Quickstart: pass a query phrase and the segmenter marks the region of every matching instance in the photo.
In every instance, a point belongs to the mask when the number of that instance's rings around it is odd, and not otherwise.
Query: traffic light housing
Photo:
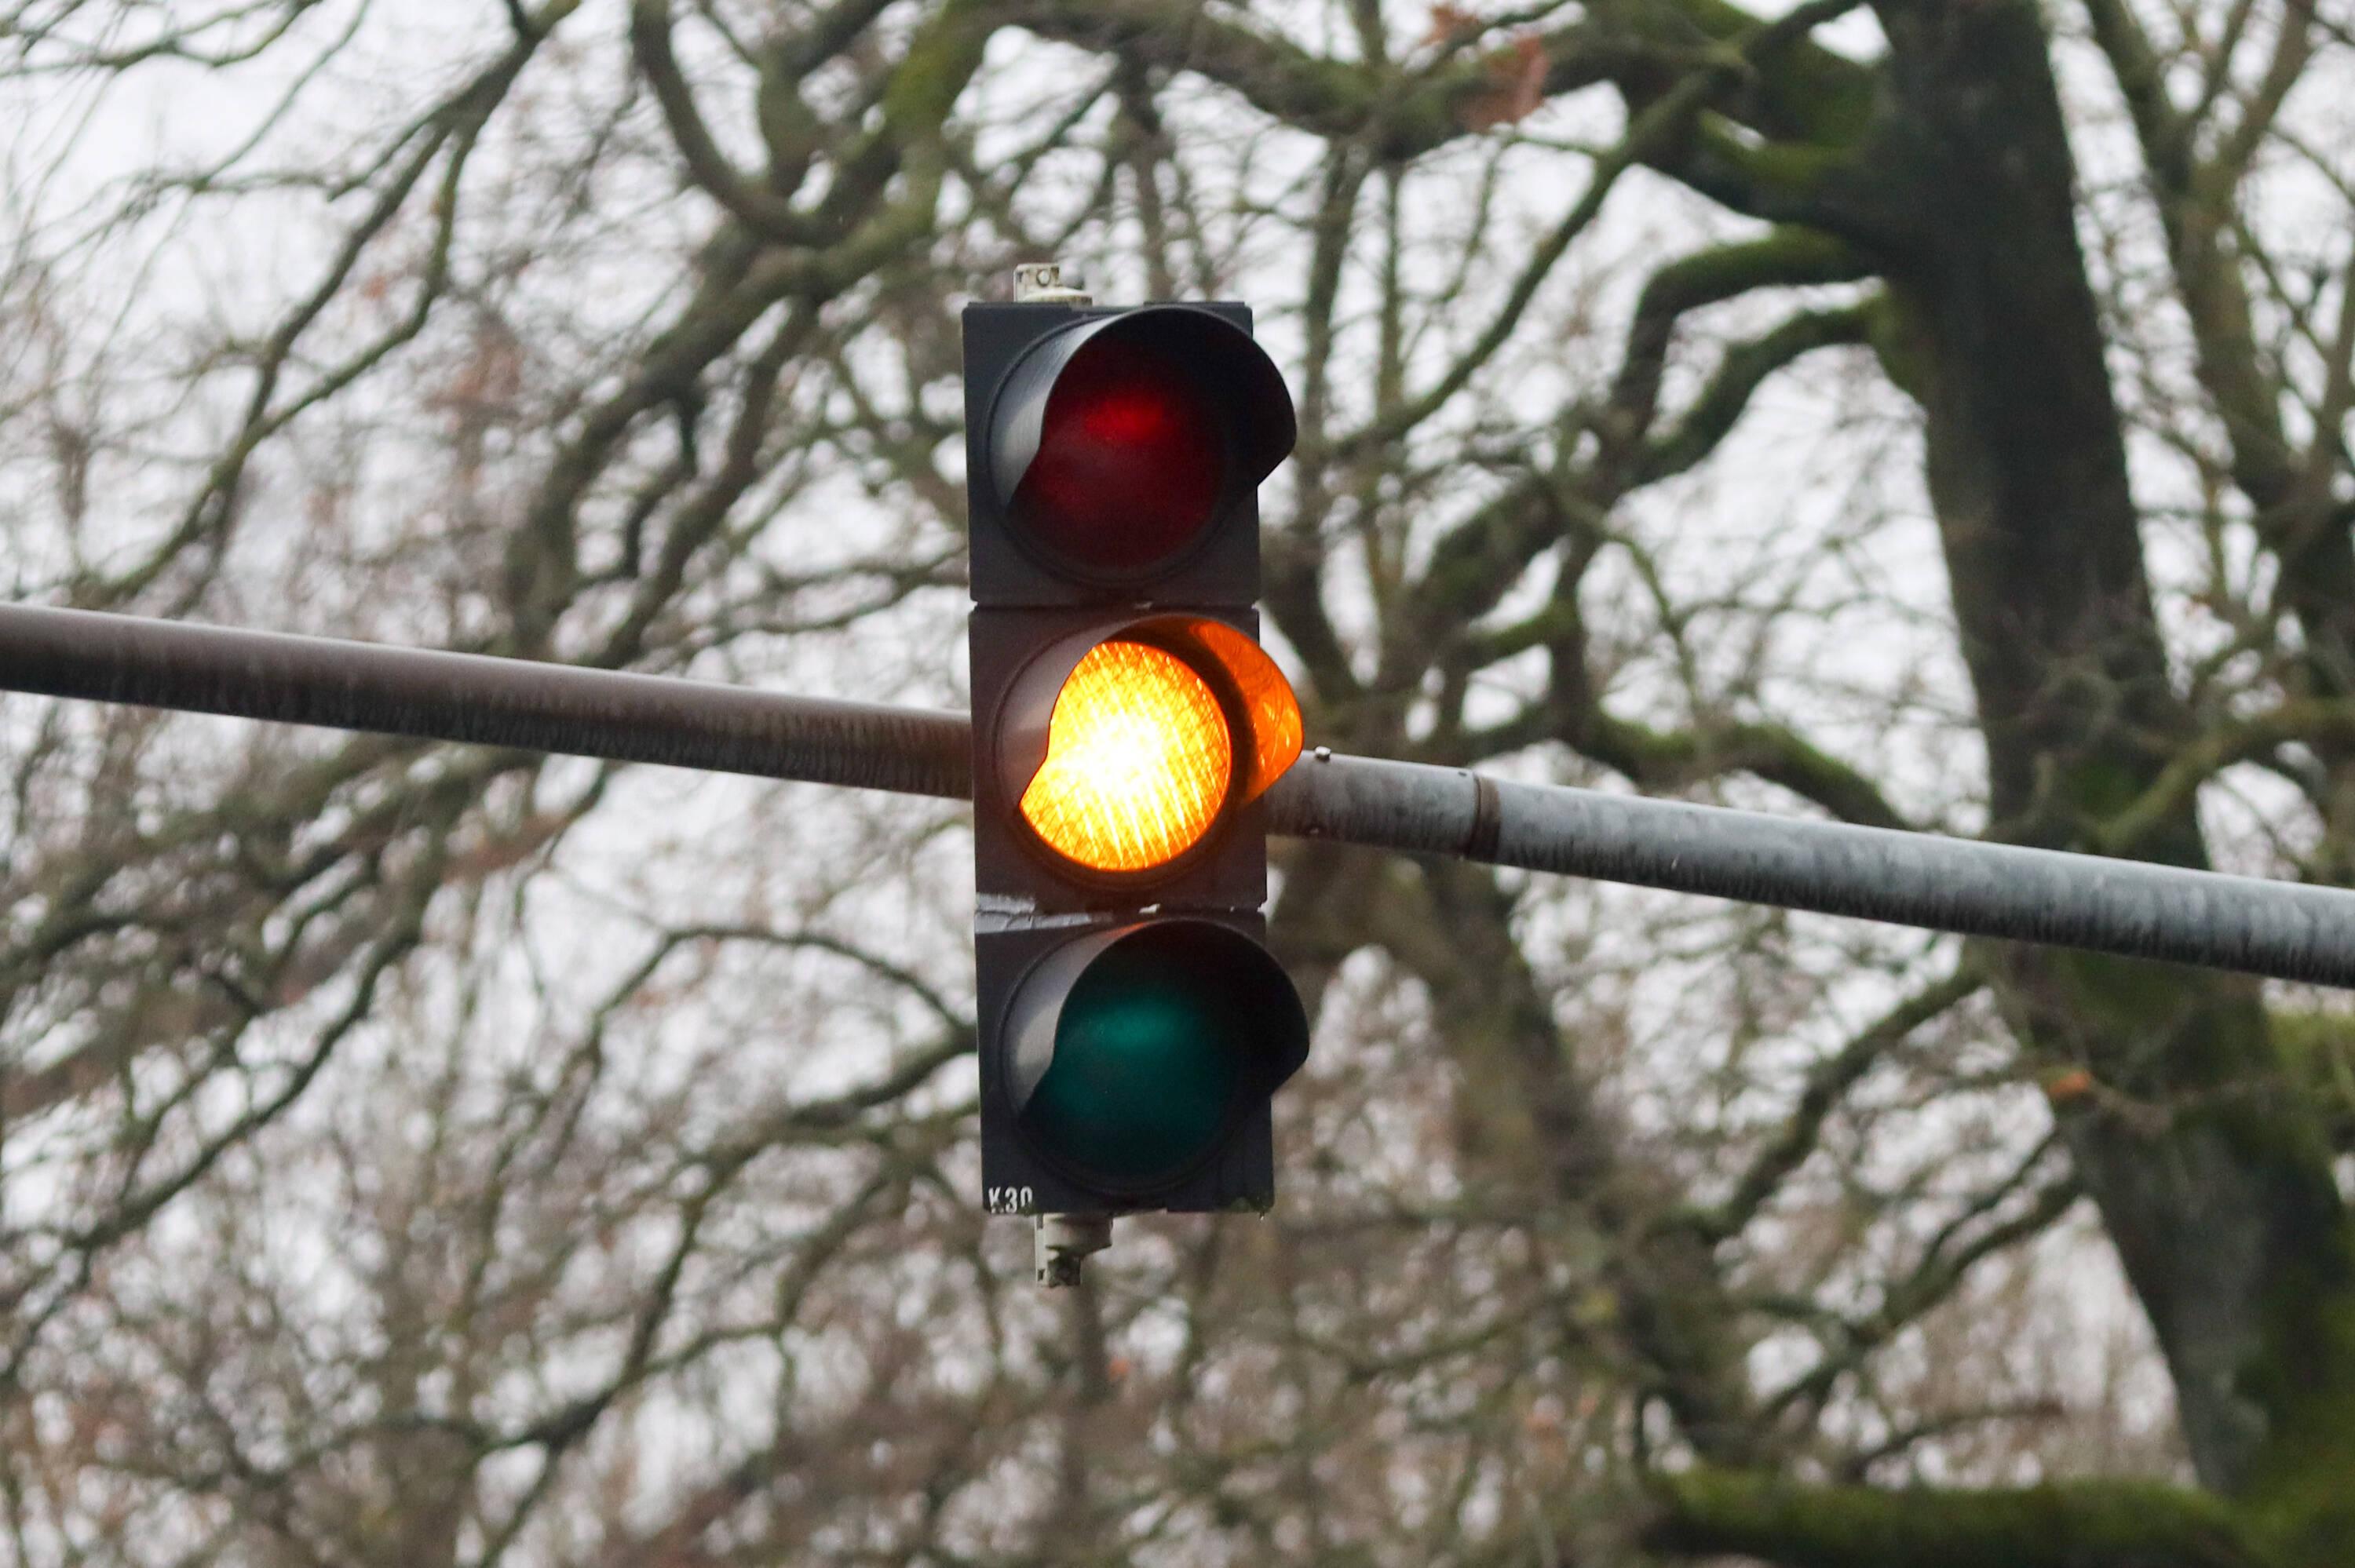
[[[964,314],[971,546],[977,961],[985,1200],[992,1213],[1083,1214],[1268,1207],[1273,1193],[1270,1097],[1305,1058],[1307,1026],[1295,990],[1264,948],[1265,850],[1262,794],[1299,755],[1300,713],[1287,682],[1257,643],[1258,484],[1293,448],[1293,405],[1242,305],[1154,305],[1124,310],[1028,302],[969,306]]]

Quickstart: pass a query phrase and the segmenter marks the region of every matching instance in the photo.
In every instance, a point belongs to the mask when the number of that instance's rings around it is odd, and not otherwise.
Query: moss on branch
[[[1661,1478],[1656,1486],[1660,1512],[1646,1533],[1650,1548],[1675,1555],[1742,1554],[1784,1568],[2285,1568],[2283,1561],[2262,1552],[2227,1506],[2206,1494],[2152,1482],[2081,1482],[2006,1490],[1887,1489],[1859,1486],[1805,1486],[1752,1474],[1701,1468]]]
[[[1613,84],[1637,104],[1657,99],[1693,71],[1724,64],[1728,47],[1743,48],[1773,25],[1724,0],[1626,0],[1592,6],[1581,19],[1557,27],[1497,37],[1495,48],[1469,48],[1433,69],[1408,73],[1386,63],[1327,58],[1274,35],[1208,14],[1193,0],[1001,0],[993,14],[1043,37],[1124,56],[1165,69],[1191,71],[1232,90],[1273,119],[1317,135],[1369,139],[1383,158],[1408,161],[1489,124],[1499,81],[1521,69],[1531,50],[1543,63],[1538,95],[1548,99],[1592,86]],[[1870,116],[1876,72],[1793,31],[1743,62],[1740,87],[1727,94],[1726,113],[1762,135],[1828,145],[1851,143]]]
[[[1690,469],[1708,456],[1739,419],[1758,387],[1775,372],[1817,348],[1869,344],[1879,307],[1877,299],[1838,309],[1796,313],[1763,335],[1729,348],[1717,372],[1678,424],[1648,445],[1635,463],[1635,480],[1646,484]]]

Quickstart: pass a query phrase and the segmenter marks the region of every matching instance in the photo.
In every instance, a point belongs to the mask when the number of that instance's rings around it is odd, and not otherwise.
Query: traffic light
[[[1296,430],[1289,395],[1238,303],[1107,309],[1060,302],[974,304],[964,313],[971,556],[977,964],[986,1205],[993,1213],[1079,1215],[1267,1208],[1273,1196],[1270,1097],[1305,1060],[1308,1027],[1296,991],[1264,948],[1265,861],[1262,794],[1300,753],[1301,713],[1287,682],[1257,643],[1258,485],[1292,449]]]

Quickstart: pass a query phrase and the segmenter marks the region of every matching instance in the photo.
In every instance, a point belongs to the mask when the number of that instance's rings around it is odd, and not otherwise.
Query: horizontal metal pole
[[[1273,831],[1412,853],[1486,860],[1494,863],[1935,929],[2155,959],[2341,987],[2355,987],[2355,892],[2137,862],[1485,779],[1461,769],[1318,754],[1304,758],[1270,793]]]
[[[964,715],[795,697],[713,683],[504,658],[218,628],[94,612],[0,605],[0,689],[958,799],[970,796],[970,728]]]
[[[1569,874],[1967,934],[2033,941],[2355,988],[2355,893],[2126,861],[1485,779],[1464,770],[1318,753],[1305,758],[1268,794],[1270,828],[1279,833]],[[0,604],[0,688],[958,799],[970,798],[970,725],[961,715],[797,698],[690,680]]]

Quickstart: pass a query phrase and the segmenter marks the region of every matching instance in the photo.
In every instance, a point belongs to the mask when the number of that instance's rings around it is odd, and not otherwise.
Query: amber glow
[[[1278,668],[1252,640],[1217,620],[1202,620],[1190,622],[1189,630],[1217,656],[1241,694],[1252,737],[1252,755],[1247,759],[1241,793],[1245,800],[1256,799],[1296,761],[1303,745],[1303,719],[1298,702]]]
[[[1227,720],[1211,689],[1195,671],[1167,652],[1141,643],[1114,641],[1095,646],[1078,663],[1061,689],[1050,717],[1047,758],[1022,794],[1019,810],[1044,842],[1073,862],[1103,872],[1135,872],[1160,865],[1185,853],[1209,830],[1227,797],[1235,761]]]

